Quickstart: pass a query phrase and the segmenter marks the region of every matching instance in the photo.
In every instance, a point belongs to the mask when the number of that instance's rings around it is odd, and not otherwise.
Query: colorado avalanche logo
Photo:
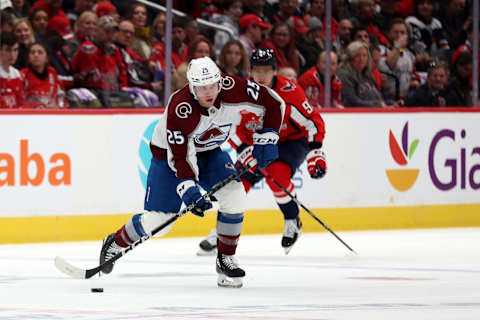
[[[201,133],[195,136],[194,141],[196,147],[203,148],[208,148],[216,145],[220,145],[228,138],[231,126],[231,124],[227,124],[218,126],[219,125],[212,124],[208,129]]]
[[[188,117],[192,112],[192,108],[190,104],[185,102],[182,102],[176,106],[175,112],[177,116],[178,117],[184,119]]]
[[[229,76],[224,76],[222,80],[222,89],[225,90],[229,90],[233,88],[235,84],[235,82],[233,78]]]

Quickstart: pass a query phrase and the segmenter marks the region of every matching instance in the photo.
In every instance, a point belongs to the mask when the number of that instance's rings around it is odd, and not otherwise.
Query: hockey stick
[[[328,231],[332,234],[343,244],[351,251],[356,254],[358,254],[347,244],[333,231],[326,225],[312,212],[306,207],[297,199],[296,195],[294,195],[290,192],[272,177],[266,170],[258,168],[258,169],[266,178],[270,180],[284,191],[295,203],[301,207],[311,216],[318,222]]]
[[[97,267],[90,269],[81,269],[69,263],[64,259],[58,256],[55,259],[55,265],[58,270],[74,278],[81,279],[88,279],[100,272],[104,267],[113,263],[140,244],[146,241],[163,229],[194,208],[194,204],[191,204],[157,227],[153,230],[150,235],[146,235],[141,238],[119,252],[114,256]],[[206,199],[232,181],[244,174],[250,168],[241,167],[233,174],[216,184],[206,193],[202,197]]]

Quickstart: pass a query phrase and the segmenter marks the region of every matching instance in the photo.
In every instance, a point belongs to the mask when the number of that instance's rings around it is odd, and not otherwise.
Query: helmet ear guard
[[[187,73],[187,78],[189,83],[189,87],[190,91],[194,98],[198,100],[196,93],[194,89],[195,86],[204,86],[217,83],[220,91],[222,87],[222,79],[220,70],[213,60],[208,57],[204,57],[200,58],[191,60],[188,66]]]

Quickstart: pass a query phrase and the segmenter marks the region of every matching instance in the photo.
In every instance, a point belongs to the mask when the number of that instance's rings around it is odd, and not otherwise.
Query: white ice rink
[[[356,232],[338,232],[339,236],[359,253],[354,258],[345,247],[329,233],[304,234],[287,257],[280,246],[280,235],[241,237],[237,253],[240,263],[247,273],[243,289],[217,288],[214,257],[199,257],[195,255],[199,238],[149,240],[118,261],[112,274],[87,280],[70,279],[55,268],[53,260],[57,254],[81,268],[91,268],[97,265],[100,242],[0,245],[0,319],[225,319],[229,320],[252,319],[292,319],[313,320],[336,319],[401,320],[480,319],[480,228],[461,228],[394,231]],[[90,293],[92,287],[104,287],[104,293]]]

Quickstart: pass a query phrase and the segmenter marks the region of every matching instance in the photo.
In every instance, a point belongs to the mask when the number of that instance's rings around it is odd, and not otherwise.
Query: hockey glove
[[[319,149],[313,149],[307,154],[306,158],[307,164],[307,168],[311,177],[314,179],[318,179],[323,177],[326,173],[327,167],[326,169],[326,164],[325,155],[323,151]]]
[[[201,194],[194,180],[190,179],[185,179],[177,185],[176,189],[177,193],[184,203],[188,206],[194,203],[194,206],[191,212],[196,215],[202,217],[204,216],[204,211],[208,210],[208,209],[212,208],[211,202],[205,199]]]
[[[275,130],[271,129],[263,129],[253,134],[253,141],[254,145],[252,153],[253,157],[257,160],[257,164],[259,168],[263,169],[270,163],[275,160],[278,156],[278,148],[276,144],[279,138],[279,134]]]
[[[242,144],[237,150],[238,154],[236,167],[242,166],[246,168],[249,167],[249,171],[253,172],[256,168],[257,163],[255,159],[252,154],[253,148],[253,146],[250,146],[246,144]]]

